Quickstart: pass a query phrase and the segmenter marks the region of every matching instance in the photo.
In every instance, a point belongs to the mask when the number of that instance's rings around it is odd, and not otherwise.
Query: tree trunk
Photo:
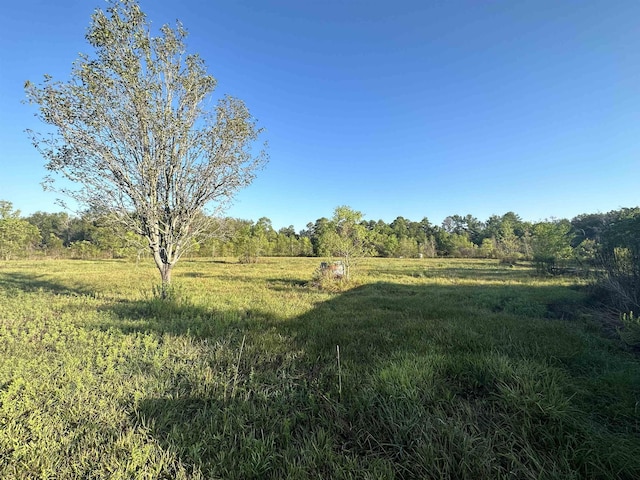
[[[153,251],[154,260],[159,271],[161,276],[161,297],[163,300],[168,298],[169,294],[169,289],[171,282],[171,272],[173,265],[172,263],[166,261],[166,257],[162,255],[157,251]]]
[[[169,289],[171,281],[171,273],[172,265],[167,263],[159,267],[160,271],[162,284],[161,289],[161,296],[163,300],[168,298],[169,294]]]

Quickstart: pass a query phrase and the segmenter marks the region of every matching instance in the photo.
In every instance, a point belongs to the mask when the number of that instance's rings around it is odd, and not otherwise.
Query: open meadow
[[[495,260],[369,259],[359,261],[351,287],[324,291],[310,285],[318,258],[279,258],[241,265],[234,260],[183,260],[174,271],[172,300],[160,301],[153,293],[159,276],[153,262],[47,260],[0,263],[0,479],[92,478],[107,479],[415,479],[640,479],[640,359],[586,310],[585,281],[572,277],[539,277],[529,266],[504,267]]]

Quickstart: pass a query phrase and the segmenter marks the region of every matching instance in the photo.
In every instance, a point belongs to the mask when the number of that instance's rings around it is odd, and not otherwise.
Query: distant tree
[[[12,203],[7,201],[0,201],[0,258],[4,260],[9,260],[14,257],[26,255],[29,250],[37,245],[40,239],[40,233],[37,227],[27,221],[20,218],[20,212],[13,209]]]
[[[640,255],[640,206],[633,208],[625,208],[608,213],[608,222],[600,234],[600,239],[602,246],[604,252],[611,252],[616,248],[625,248]]]
[[[454,233],[450,235],[450,241],[452,245],[452,249],[450,254],[455,257],[470,258],[474,257],[478,255],[478,247],[470,240],[466,234],[458,234]]]
[[[400,256],[400,242],[395,234],[392,233],[386,236],[383,235],[381,238],[382,241],[377,245],[380,252],[382,256],[387,257],[396,257]]]
[[[420,222],[416,222],[414,227],[418,229],[416,235],[419,245],[420,254],[421,254],[429,258],[434,258],[437,254],[437,245],[435,235],[436,227],[431,224],[427,217],[424,217]]]
[[[505,222],[500,229],[499,235],[497,238],[497,251],[500,258],[508,262],[513,262],[520,257],[520,242],[514,231],[511,222]]]
[[[597,261],[600,250],[600,246],[595,240],[589,239],[584,239],[574,248],[574,252],[576,260],[582,264],[589,265],[593,265]]]
[[[457,215],[448,216],[443,220],[442,225],[442,229],[449,233],[461,235],[466,233],[466,228],[463,216]]]
[[[409,235],[409,229],[407,220],[403,217],[399,215],[390,225],[392,231],[399,240],[405,238]]]
[[[447,232],[444,228],[436,227],[434,232],[434,236],[436,247],[436,252],[438,256],[452,256],[455,248],[455,246],[452,240],[452,234]]]
[[[304,256],[312,256],[313,254],[313,246],[310,239],[307,237],[300,236],[299,241],[299,254],[297,255]]]
[[[496,258],[496,242],[494,238],[484,238],[480,246],[478,251],[478,255],[483,258]]]
[[[229,257],[237,255],[236,246],[234,242],[239,226],[244,225],[247,221],[226,217],[212,217],[208,223],[207,230],[199,242],[200,247],[198,252],[201,256],[224,257]]]
[[[235,246],[235,253],[239,258],[240,262],[245,263],[256,263],[262,254],[262,250],[261,239],[255,233],[253,222],[246,220],[237,220],[235,224],[233,233],[229,233]]]
[[[100,225],[100,219],[92,234],[91,243],[96,246],[99,251],[111,258],[120,258],[135,257],[140,253],[146,249],[141,240],[140,236],[136,235],[132,232],[119,229],[109,226]]]
[[[444,219],[442,226],[443,229],[449,233],[466,236],[469,240],[479,246],[482,240],[481,235],[485,225],[475,217],[468,213],[466,216],[456,215],[449,216]]]
[[[533,237],[532,241],[533,253],[533,259],[538,270],[545,273],[551,273],[558,264],[559,261],[568,259],[572,256],[573,252],[571,245],[571,224],[566,220],[558,221],[539,222],[533,226]]]
[[[611,212],[608,214],[599,213],[595,214],[582,214],[575,217],[571,220],[571,224],[574,230],[573,246],[577,246],[585,240],[591,240],[597,243],[602,242],[602,236],[613,217],[613,213]]]
[[[265,152],[253,153],[251,147],[261,131],[242,101],[227,96],[220,100],[213,111],[206,108],[217,81],[206,72],[205,64],[199,56],[185,53],[186,31],[179,22],[175,28],[162,26],[158,37],[151,36],[149,23],[135,0],[108,0],[110,5],[105,11],[95,10],[86,37],[96,54],[93,58],[82,54],[74,64],[69,83],[57,82],[47,75],[40,86],[27,82],[25,86],[28,102],[39,106],[39,119],[55,128],[52,136],[32,133],[32,139],[47,161],[47,168],[78,185],[78,189],[60,189],[64,193],[97,211],[109,213],[112,219],[145,238],[160,273],[165,297],[173,266],[198,238],[206,233],[210,218],[202,212],[213,205],[217,211],[226,206],[238,189],[252,183],[256,170],[266,162]]]
[[[270,256],[274,254],[275,247],[276,245],[277,233],[273,228],[271,220],[266,217],[260,217],[252,228],[252,235],[257,241],[259,251],[261,256]]]
[[[225,235],[226,219],[218,217],[211,220],[206,233],[200,240],[199,244],[200,244],[199,252],[200,256],[209,256],[213,257],[221,255],[222,251],[222,246],[225,242]]]
[[[339,206],[334,211],[333,215],[326,228],[323,232],[319,240],[319,247],[321,255],[338,257],[343,261],[345,272],[345,279],[349,281],[352,267],[357,259],[364,256],[368,253],[368,243],[366,237],[366,228],[361,224],[362,218],[362,213],[354,210],[347,206]]]
[[[276,243],[277,247],[277,255],[291,256],[300,255],[299,248],[299,238],[296,233],[294,228],[291,224],[289,227],[281,228],[277,233]]]
[[[372,250],[372,255],[386,257],[392,256],[392,254],[397,248],[397,239],[392,232],[391,227],[382,220],[375,221],[371,220],[372,221],[361,222],[361,223],[365,230]],[[391,240],[395,243],[390,246]]]
[[[99,216],[96,211],[87,210],[79,216],[71,217],[68,223],[65,246],[70,246],[72,242],[85,241],[92,242],[96,233],[97,228],[96,220]],[[101,215],[104,219],[105,215]],[[120,229],[119,225],[116,229]]]
[[[533,256],[532,244],[533,240],[533,224],[529,222],[521,222],[521,234],[520,239],[521,251],[523,254],[525,259],[531,260]],[[569,222],[565,220],[565,224]]]
[[[26,218],[27,221],[38,228],[41,234],[40,246],[47,254],[53,250],[57,250],[61,244],[69,243],[70,227],[71,219],[68,214],[64,212],[52,213],[38,211]]]
[[[413,238],[407,237],[401,238],[398,243],[398,246],[396,255],[400,257],[409,258],[414,258],[418,256],[419,252],[419,247],[417,241]]]
[[[321,217],[313,223],[308,223],[306,227],[308,227],[302,233],[302,235],[307,237],[310,239],[313,249],[313,255],[321,255],[320,248],[320,239],[329,228],[330,230],[329,220],[325,217]]]
[[[80,241],[75,241],[70,244],[69,249],[72,258],[85,260],[86,259],[95,258],[99,256],[100,251],[97,245],[92,244],[90,241],[84,240],[78,240]]]
[[[506,262],[513,262],[520,258],[522,253],[523,247],[521,239],[524,234],[524,230],[522,221],[518,215],[512,212],[508,212],[502,216],[492,215],[487,221],[483,234],[483,238],[492,238],[495,243],[495,253],[497,257]]]
[[[428,236],[424,242],[419,244],[419,255],[429,258],[434,258],[437,254],[436,241],[434,236]]]

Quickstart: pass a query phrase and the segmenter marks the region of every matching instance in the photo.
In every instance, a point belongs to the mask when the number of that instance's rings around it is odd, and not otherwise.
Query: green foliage
[[[542,273],[554,273],[560,261],[569,259],[574,254],[570,244],[571,238],[570,236],[571,226],[568,221],[555,221],[551,222],[542,222],[538,223],[533,226],[533,259],[539,272]]]
[[[465,237],[472,242],[477,245],[481,243],[483,231],[485,227],[484,223],[480,221],[476,218],[469,214],[465,215],[467,216],[455,215],[449,216],[444,219],[442,226],[443,229],[448,233],[459,235]]]
[[[451,250],[451,256],[461,258],[472,258],[477,256],[477,252],[478,248],[467,236],[453,233],[450,238]]]
[[[599,251],[599,244],[594,240],[590,239],[586,239],[582,241],[575,247],[574,252],[575,257],[580,264],[589,265],[593,265],[597,258]]]
[[[624,209],[609,213],[609,223],[602,234],[601,255],[601,263],[602,273],[599,279],[597,286],[605,303],[613,306],[621,312],[640,309],[640,208]]]
[[[521,245],[515,231],[517,227],[518,220],[512,219],[506,214],[501,221],[498,227],[496,238],[496,242],[499,259],[508,261],[508,263],[514,263],[521,255]]]
[[[601,241],[603,245],[603,250],[610,251],[617,247],[623,247],[635,252],[640,252],[640,213],[640,207],[634,208],[624,208],[620,210],[608,213],[609,221],[601,236]]]
[[[26,218],[27,221],[38,228],[41,234],[40,248],[55,255],[60,253],[61,243],[68,245],[70,241],[77,240],[81,238],[71,238],[73,230],[77,230],[70,224],[80,219],[72,219],[65,212],[53,213],[41,212],[39,211]]]
[[[351,269],[357,259],[367,255],[369,248],[369,244],[365,227],[361,224],[362,220],[362,213],[354,210],[347,206],[340,206],[335,209],[332,218],[328,225],[319,238],[319,253],[324,256],[331,256],[340,258],[343,263],[345,271],[344,277],[347,282],[351,275]]]
[[[478,252],[481,258],[496,258],[496,243],[494,239],[486,238],[483,239]]]
[[[72,258],[77,259],[83,259],[83,260],[96,258],[99,253],[98,247],[94,245],[90,242],[85,240],[79,240],[81,241],[72,242],[69,247],[68,247]]]
[[[0,259],[5,261],[17,257],[23,257],[27,256],[30,250],[33,249],[38,242],[40,235],[39,229],[28,222],[19,218],[20,212],[14,211],[11,203],[6,201],[0,201]]]

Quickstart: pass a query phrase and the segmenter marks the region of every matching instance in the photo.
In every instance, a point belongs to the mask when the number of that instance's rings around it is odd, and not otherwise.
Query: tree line
[[[364,219],[361,213],[346,207],[338,207],[332,218],[323,217],[307,224],[305,229],[297,231],[291,226],[275,230],[269,218],[263,217],[256,221],[230,218],[216,218],[200,238],[191,242],[188,255],[192,257],[236,257],[245,262],[252,262],[261,257],[280,256],[335,256],[335,246],[345,228],[351,229],[347,242],[357,242],[355,254],[363,256],[418,258],[448,257],[469,258],[495,258],[507,262],[532,259],[540,268],[550,270],[570,262],[590,262],[600,257],[614,255],[617,249],[640,250],[640,208],[625,208],[605,213],[582,214],[570,219],[557,219],[534,222],[526,221],[513,212],[491,216],[484,222],[471,215],[454,215],[446,217],[440,225],[432,224],[426,217],[419,221],[413,221],[400,216],[389,222]],[[64,212],[53,213],[40,212],[24,217],[8,202],[0,200],[0,257],[6,260],[36,256],[59,258],[129,258],[144,256],[149,248],[135,232],[116,228],[105,216],[89,211],[75,217]]]

